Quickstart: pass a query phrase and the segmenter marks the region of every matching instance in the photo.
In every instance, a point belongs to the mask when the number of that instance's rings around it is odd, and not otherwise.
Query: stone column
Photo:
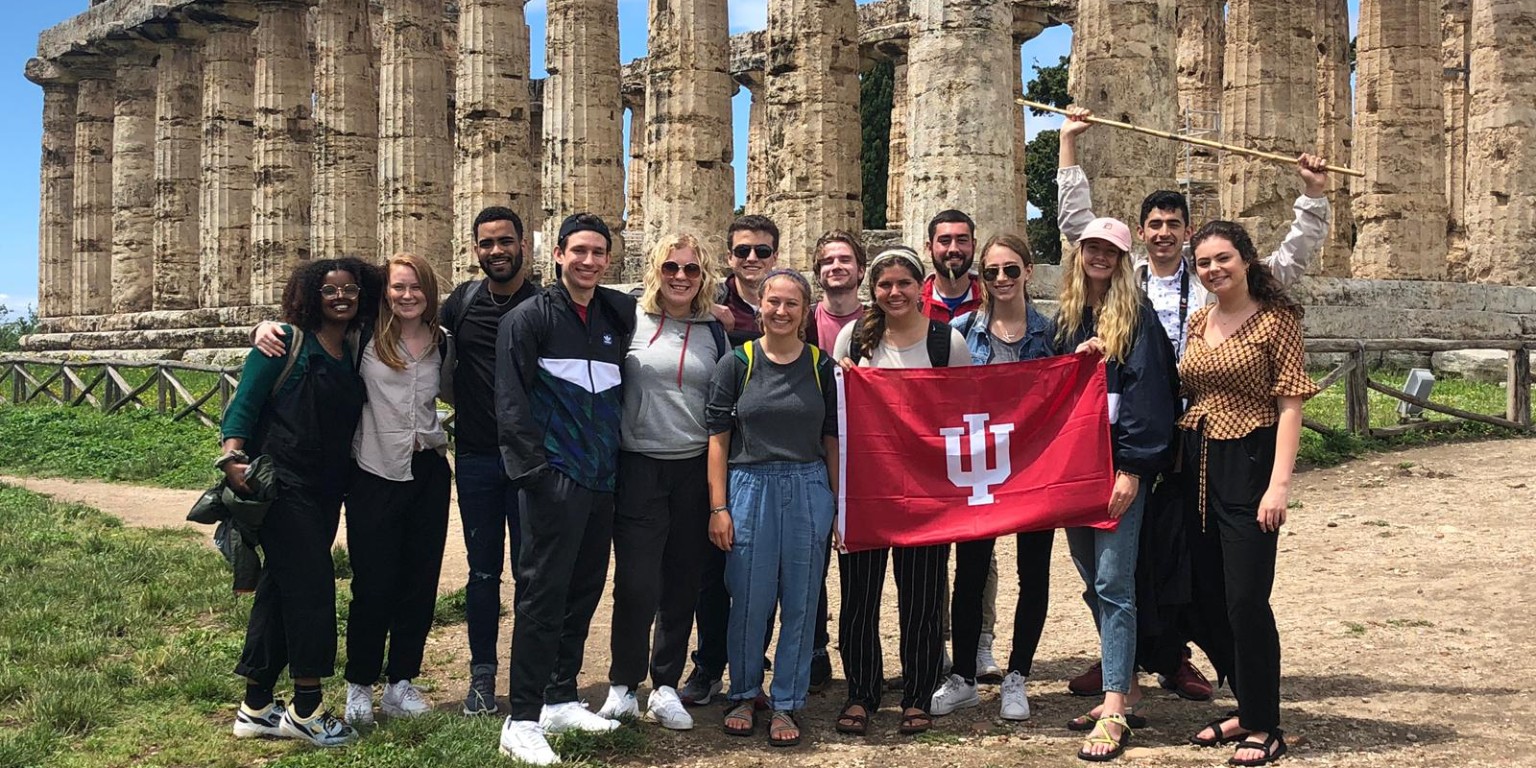
[[[135,44],[118,51],[116,59],[113,128],[111,280],[111,312],[118,313],[145,311],[151,308],[153,279],[154,185],[156,104],[156,52],[153,47]]]
[[[72,305],[74,314],[103,314],[111,311],[111,283],[113,211],[113,120],[115,103],[114,72],[109,66],[96,71],[82,73],[77,89],[74,180]]]
[[[910,121],[907,57],[903,56],[893,62],[893,86],[890,125],[887,179],[886,214],[887,228],[895,229],[902,226],[908,156],[907,132]]]
[[[1444,134],[1446,153],[1446,193],[1449,217],[1447,265],[1450,280],[1465,280],[1467,249],[1467,196],[1469,184],[1467,163],[1468,141],[1467,131],[1469,102],[1468,96],[1471,0],[1441,0],[1442,65],[1444,78],[1443,97],[1445,115]]]
[[[1536,111],[1531,106],[1536,103],[1536,6],[1528,0],[1472,0],[1467,168],[1471,169],[1467,195],[1468,275],[1481,282],[1521,285],[1536,285],[1536,257],[1530,247],[1536,240]]]
[[[1012,231],[1027,239],[1028,205],[1028,177],[1025,171],[1027,156],[1027,130],[1025,108],[1015,103],[1011,105],[1014,113],[1012,157],[1013,161],[1014,198],[1015,212],[1013,219],[1017,227]],[[1021,48],[1022,42],[1015,37],[1011,50],[1014,54],[1010,72],[1013,76],[1012,95],[1017,96],[1023,93],[1024,84],[1022,72],[1023,65]]]
[[[311,259],[310,240],[313,158],[313,100],[314,72],[307,46],[306,19],[310,3],[306,0],[269,0],[259,4],[260,16],[254,35],[256,54],[254,85],[255,132],[253,150],[254,191],[253,195],[251,303],[278,304],[289,274],[297,265]]]
[[[1353,140],[1353,99],[1349,59],[1350,39],[1348,0],[1319,0],[1320,24],[1318,28],[1318,130],[1315,150],[1335,165],[1350,165]],[[1349,177],[1334,173],[1328,181],[1327,194],[1330,205],[1330,230],[1311,272],[1336,277],[1348,277],[1351,272],[1350,260],[1355,234],[1351,205]]]
[[[1177,37],[1166,33],[1177,28],[1176,3],[1172,0],[1084,0],[1080,2],[1069,73],[1069,87],[1075,102],[1103,117],[1150,126],[1171,127],[1177,125]],[[1180,149],[1163,140],[1127,131],[1095,129],[1078,140],[1079,162],[1090,180],[1096,213],[1136,225],[1142,199],[1153,190],[1175,188],[1174,171]],[[1134,39],[1141,44],[1123,44]]]
[[[746,200],[744,208],[747,213],[766,214],[767,198],[769,193],[768,172],[769,137],[766,128],[767,105],[762,71],[737,73],[737,81],[748,90],[750,97],[746,154]]]
[[[378,130],[378,74],[367,0],[321,0],[315,18],[314,41],[316,50],[315,81],[315,146],[311,240],[312,254],[321,258],[349,255],[371,260],[379,253]]]
[[[1225,78],[1222,106],[1223,132],[1227,142],[1291,156],[1313,148],[1317,134],[1317,50],[1313,32],[1318,24],[1314,4],[1298,4],[1290,0],[1232,0],[1228,4],[1224,66]],[[1261,251],[1278,245],[1292,218],[1292,205],[1301,188],[1293,167],[1227,153],[1220,160],[1221,196],[1224,215],[1246,226]]]
[[[715,254],[725,253],[725,231],[733,217],[734,175],[732,166],[730,44],[727,17],[727,0],[650,0],[647,79],[642,125],[645,138],[646,189],[644,235],[646,249],[670,232],[693,232]]]
[[[1221,109],[1225,31],[1225,0],[1190,0],[1179,4],[1177,63],[1179,114],[1174,118],[1178,130],[1193,137],[1221,140]],[[1218,164],[1216,151],[1192,145],[1176,147],[1179,158],[1176,173],[1187,196],[1191,211],[1191,226],[1198,227],[1205,221],[1222,217],[1218,190]]]
[[[74,190],[76,116],[78,96],[74,83],[58,78],[39,80],[43,91],[42,152],[40,175],[39,260],[38,314],[45,318],[69,315],[74,311],[72,299]]]
[[[647,176],[647,126],[646,101],[643,91],[632,98],[626,94],[624,105],[630,114],[629,125],[628,160],[626,178],[626,222],[633,222],[637,229],[643,228],[646,214]]]
[[[202,54],[192,41],[178,40],[160,44],[156,73],[153,196],[153,273],[152,307],[157,310],[184,310],[198,307],[199,263],[199,229],[198,206],[201,140],[201,102],[203,94]]]
[[[767,161],[769,190],[766,211],[781,229],[779,265],[789,268],[808,269],[817,238],[831,228],[859,231],[862,224],[859,105],[857,12],[853,0],[769,0],[765,75],[768,145],[772,148]]]
[[[527,128],[529,135],[529,167],[527,172],[526,197],[527,215],[519,213],[525,224],[525,238],[530,245],[534,240],[534,233],[542,233],[544,224],[543,191],[544,159],[547,155],[544,145],[543,120],[543,98],[542,81],[535,83],[530,80],[530,110]]]
[[[1421,0],[1362,0],[1357,44],[1358,124],[1353,158],[1367,175],[1356,188],[1355,209],[1360,229],[1352,261],[1354,277],[1382,279],[1437,279],[1444,276],[1447,211],[1444,190],[1443,127],[1439,8]]]
[[[566,215],[588,211],[601,217],[613,231],[611,274],[622,274],[625,249],[621,233],[624,183],[617,0],[552,0],[548,3],[544,113],[543,207],[546,217],[544,232],[544,274],[552,278],[553,270],[548,261],[555,247],[559,225]]]
[[[425,257],[442,276],[453,275],[451,242],[452,198],[451,146],[448,131],[448,98],[443,42],[443,4],[438,0],[386,0],[384,7],[380,79],[379,228],[381,256],[406,251]]]
[[[251,297],[250,251],[253,178],[252,172],[254,63],[255,53],[250,26],[238,22],[211,27],[204,43],[203,98],[200,211],[200,305],[206,307],[239,306],[249,304]]]
[[[477,262],[469,252],[474,218],[485,206],[508,206],[522,218],[539,203],[528,190],[534,149],[529,146],[528,30],[524,21],[523,0],[466,0],[460,4],[456,86],[455,180],[453,190],[455,217],[452,229],[455,281],[467,279],[478,272]]]

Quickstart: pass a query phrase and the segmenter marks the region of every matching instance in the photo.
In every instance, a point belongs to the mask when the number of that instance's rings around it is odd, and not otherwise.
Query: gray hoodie
[[[693,458],[706,452],[708,435],[705,424],[705,409],[711,377],[720,358],[731,351],[721,346],[724,335],[714,317],[681,319],[648,313],[637,307],[635,330],[623,364],[623,393],[620,450],[639,453],[653,458],[669,460]]]

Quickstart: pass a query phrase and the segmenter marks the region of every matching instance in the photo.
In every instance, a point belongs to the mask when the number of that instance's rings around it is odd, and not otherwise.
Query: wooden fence
[[[1343,353],[1346,358],[1318,382],[1325,389],[1343,382],[1346,402],[1344,432],[1380,437],[1416,430],[1444,429],[1469,421],[1520,431],[1532,431],[1532,381],[1530,354],[1536,343],[1507,340],[1362,339],[1354,340],[1309,340],[1306,345],[1308,353]],[[90,405],[110,414],[127,408],[142,409],[151,408],[176,420],[194,418],[207,425],[215,425],[236,389],[240,369],[171,361],[90,360],[69,362],[34,356],[0,356],[0,404],[51,403],[61,405]],[[1508,353],[1506,411],[1499,415],[1481,414],[1422,399],[1371,379],[1368,358],[1373,352],[1441,352],[1465,350],[1502,350]],[[1373,391],[1452,418],[1374,428],[1370,426],[1369,393]],[[1305,426],[1323,433],[1336,432],[1335,428],[1308,420]]]

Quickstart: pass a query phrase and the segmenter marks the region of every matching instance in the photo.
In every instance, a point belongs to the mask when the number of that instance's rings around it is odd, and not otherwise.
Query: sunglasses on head
[[[1011,279],[1016,280],[1020,278],[1023,272],[1022,266],[1017,264],[1008,264],[1001,267],[987,267],[982,270],[982,276],[985,281],[990,282],[995,282],[999,277],[999,273]]]
[[[766,260],[772,257],[774,253],[773,247],[766,244],[750,245],[742,244],[734,247],[731,252],[737,259],[746,259],[755,254],[758,259],[762,260]]]
[[[361,289],[359,285],[355,284],[347,284],[343,286],[339,286],[332,284],[325,284],[318,289],[324,298],[333,298],[339,295],[349,298],[356,298],[360,295]]]
[[[702,274],[702,270],[699,264],[695,262],[686,264],[680,264],[674,261],[669,260],[663,262],[660,266],[662,274],[669,277],[674,276],[681,272],[689,279],[697,278]]]

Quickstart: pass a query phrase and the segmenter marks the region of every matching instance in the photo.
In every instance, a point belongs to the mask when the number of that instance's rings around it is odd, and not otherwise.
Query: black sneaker
[[[471,682],[464,700],[462,711],[466,716],[495,715],[498,710],[495,694],[496,665],[477,665],[472,670]]]
[[[820,693],[830,683],[832,676],[832,669],[829,655],[824,648],[813,652],[811,659],[809,689],[810,693]]]
[[[682,688],[678,691],[679,698],[685,706],[700,706],[709,704],[713,697],[721,693],[723,686],[721,677],[713,677],[696,665],[693,671]]]

